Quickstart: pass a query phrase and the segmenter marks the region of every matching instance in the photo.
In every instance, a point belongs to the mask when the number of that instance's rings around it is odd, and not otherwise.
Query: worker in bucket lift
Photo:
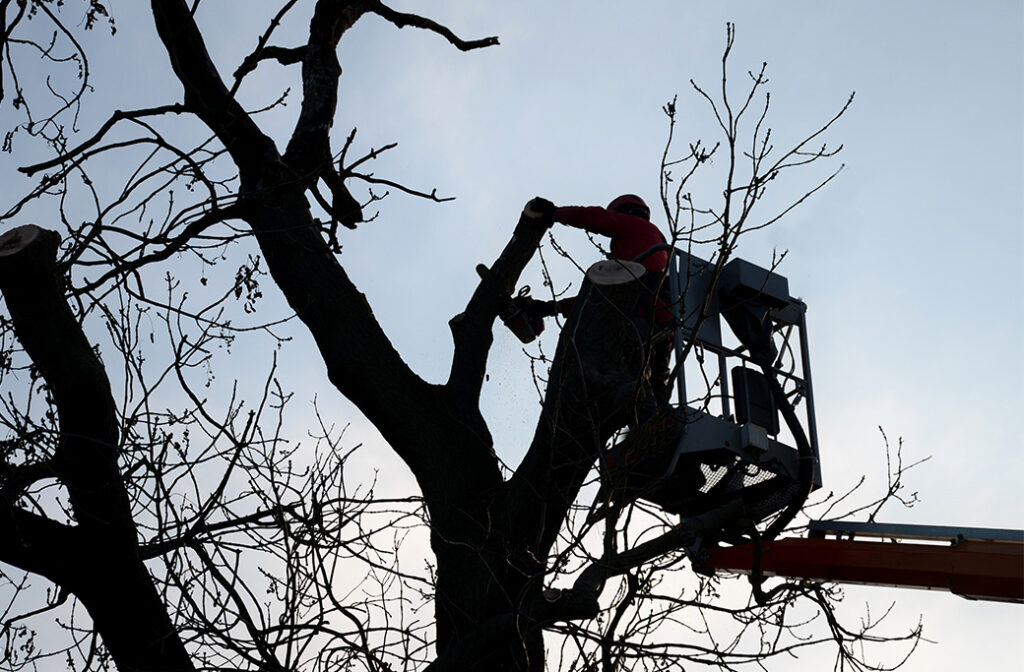
[[[632,194],[626,194],[616,198],[605,208],[594,206],[568,206],[558,207],[544,198],[536,198],[527,203],[527,214],[550,220],[610,238],[610,259],[632,260],[653,246],[666,243],[661,231],[650,221],[650,209],[640,197]],[[668,381],[668,367],[672,344],[670,338],[660,338],[648,354],[652,389],[659,407],[667,403],[670,392]],[[648,335],[669,327],[672,317],[663,299],[655,299],[632,318],[641,334]],[[656,251],[641,262],[647,271],[642,281],[653,296],[664,296],[667,287],[665,271],[669,258],[668,251]],[[531,314],[543,317],[568,314],[576,297],[569,298],[550,301],[530,300],[525,308]]]

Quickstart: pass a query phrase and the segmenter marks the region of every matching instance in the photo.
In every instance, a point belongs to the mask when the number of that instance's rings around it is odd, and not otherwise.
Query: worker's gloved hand
[[[559,314],[559,305],[557,301],[551,301],[537,300],[525,295],[513,297],[513,306],[517,312],[521,311],[531,317],[538,318],[551,317]]]
[[[527,313],[531,312],[531,305],[537,302],[532,297],[522,294],[512,298],[513,314],[520,312]]]
[[[523,212],[528,218],[532,219],[549,228],[553,223],[556,206],[550,201],[541,197],[535,197],[528,202],[524,208]]]

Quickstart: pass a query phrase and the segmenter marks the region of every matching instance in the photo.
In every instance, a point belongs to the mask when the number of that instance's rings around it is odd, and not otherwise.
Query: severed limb
[[[67,490],[76,524],[68,526],[18,508],[9,500],[0,501],[0,531],[21,543],[5,544],[0,557],[23,569],[45,574],[76,595],[84,604],[118,667],[166,672],[195,669],[171,621],[165,605],[139,555],[138,535],[118,461],[121,433],[107,372],[67,302],[63,277],[56,262],[60,235],[28,224],[0,235],[0,287],[18,340],[48,385],[56,407],[60,437],[51,462],[53,474]],[[69,555],[76,559],[72,564],[65,561]]]
[[[476,407],[484,380],[489,351],[493,341],[492,326],[509,295],[513,292],[521,274],[538,247],[551,222],[532,216],[524,209],[508,242],[491,266],[486,278],[482,278],[463,312],[449,320],[455,346],[451,369],[446,386],[467,409]]]

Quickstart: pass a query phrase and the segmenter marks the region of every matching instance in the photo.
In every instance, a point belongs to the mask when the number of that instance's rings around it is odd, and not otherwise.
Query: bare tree
[[[221,77],[195,19],[201,2],[151,0],[152,16],[180,88],[176,98],[159,107],[114,111],[100,127],[77,134],[76,117],[89,89],[88,60],[71,27],[113,26],[103,2],[2,1],[3,102],[22,116],[8,128],[5,144],[42,141],[50,157],[19,170],[35,182],[0,217],[14,226],[0,238],[2,424],[0,531],[7,596],[2,633],[7,668],[20,669],[57,657],[85,669],[161,670],[242,669],[680,669],[690,660],[728,669],[811,644],[800,632],[808,604],[828,622],[827,641],[840,641],[840,661],[857,661],[850,641],[871,640],[875,623],[849,633],[833,615],[834,594],[821,587],[784,585],[766,593],[758,581],[742,606],[721,606],[717,580],[701,579],[684,594],[673,584],[692,541],[746,515],[741,501],[682,521],[632,499],[597,520],[590,502],[600,455],[636,409],[636,367],[628,361],[645,347],[622,320],[623,306],[638,299],[636,282],[603,289],[588,283],[561,333],[533,440],[520,464],[506,475],[479,405],[496,319],[551,223],[525,214],[451,326],[455,347],[447,382],[430,385],[405,364],[339,260],[340,226],[355,229],[383,187],[437,202],[437,192],[377,177],[365,167],[392,144],[357,155],[354,129],[339,144],[331,129],[338,107],[338,42],[364,16],[429,31],[464,52],[497,44],[497,38],[466,40],[431,19],[397,11],[377,0],[284,1],[230,80]],[[836,154],[818,141],[845,109],[786,152],[772,147],[764,73],[756,73],[738,108],[727,90],[726,66],[734,35],[730,27],[719,95],[693,85],[722,126],[721,145],[690,144],[682,159],[666,146],[662,192],[674,244],[683,248],[711,241],[720,268],[743,232],[772,223],[832,179],[834,173],[805,189],[783,211],[759,217],[754,210],[771,181]],[[291,318],[263,323],[253,316],[267,274],[317,346],[331,384],[372,422],[393,450],[414,474],[420,492],[382,500],[371,485],[349,485],[344,431],[319,412],[305,443],[286,435],[284,414],[291,397],[269,362],[261,390],[213,381],[238,339],[272,353],[287,345]],[[282,152],[235,95],[266,62],[301,68],[301,100],[290,139]],[[66,90],[18,79],[19,54],[26,50],[73,71]],[[700,206],[685,185],[718,155],[727,172],[718,204]],[[300,45],[276,45],[274,32],[288,14],[309,10],[308,40]],[[403,539],[427,529],[432,557],[428,569],[403,564]],[[126,167],[116,188],[90,176],[90,167],[113,154]],[[64,642],[40,644],[29,624],[48,612],[64,631]],[[726,616],[741,629],[721,640],[711,626],[713,612]],[[43,227],[28,222],[29,212],[53,218]],[[674,134],[675,102],[665,107]],[[41,576],[49,589],[28,589]]]

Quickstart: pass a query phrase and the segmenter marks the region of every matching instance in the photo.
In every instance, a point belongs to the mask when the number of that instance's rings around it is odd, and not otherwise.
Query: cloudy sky
[[[462,54],[433,34],[366,19],[345,38],[340,51],[344,70],[337,147],[353,126],[359,127],[357,150],[398,140],[399,146],[375,166],[376,173],[457,198],[436,206],[395,194],[381,205],[379,219],[345,236],[342,259],[406,360],[427,379],[444,379],[451,347],[446,321],[461,310],[475,283],[474,265],[491,262],[507,239],[524,202],[539,193],[559,204],[604,204],[621,192],[635,192],[654,203],[667,125],[661,106],[679,94],[679,141],[718,140],[711,112],[688,82],[718,87],[726,21],[737,24],[730,79],[739,96],[748,72],[767,60],[772,102],[769,117],[779,147],[824,124],[856,92],[855,102],[827,139],[843,146],[840,177],[777,225],[744,238],[738,256],[766,266],[775,250],[789,252],[781,271],[807,304],[825,487],[842,491],[864,473],[876,489],[885,484],[885,451],[880,432],[903,438],[905,460],[932,458],[906,475],[922,502],[912,509],[890,511],[891,522],[1024,528],[1024,458],[1018,425],[1024,406],[1024,7],[1019,0],[827,2],[532,0],[478,3],[441,1],[393,3],[445,23],[465,38],[499,35],[500,47]],[[850,589],[851,606],[881,608],[896,600],[895,621],[910,626],[922,615],[927,640],[908,668],[958,672],[966,666],[1010,669],[1021,653],[1013,643],[1024,629],[1024,606],[976,603],[946,594],[877,589]],[[176,101],[179,93],[144,12],[147,2],[111,0],[119,30],[115,39],[92,34],[96,95],[114,106],[137,107]],[[512,336],[498,333],[484,403],[500,454],[514,465],[532,431],[537,401],[524,354]],[[228,74],[253,46],[274,2],[204,0],[199,13],[219,66]],[[241,93],[252,107],[272,102],[295,79],[269,64],[259,87],[247,86]],[[324,390],[320,363],[295,347],[290,365],[303,394]],[[824,175],[811,169],[773,185],[778,202],[798,197]],[[584,263],[598,254],[578,231],[555,230],[558,241]],[[338,416],[354,422],[353,435],[373,444],[375,434],[335,395]],[[558,285],[578,281],[576,268],[545,248]],[[281,140],[287,137],[295,103],[266,118]],[[394,459],[382,454],[377,464],[396,481],[407,476]],[[822,670],[815,658],[786,663],[785,670]],[[281,41],[303,29],[304,19],[284,26]],[[534,261],[528,280],[539,287],[539,265]]]

